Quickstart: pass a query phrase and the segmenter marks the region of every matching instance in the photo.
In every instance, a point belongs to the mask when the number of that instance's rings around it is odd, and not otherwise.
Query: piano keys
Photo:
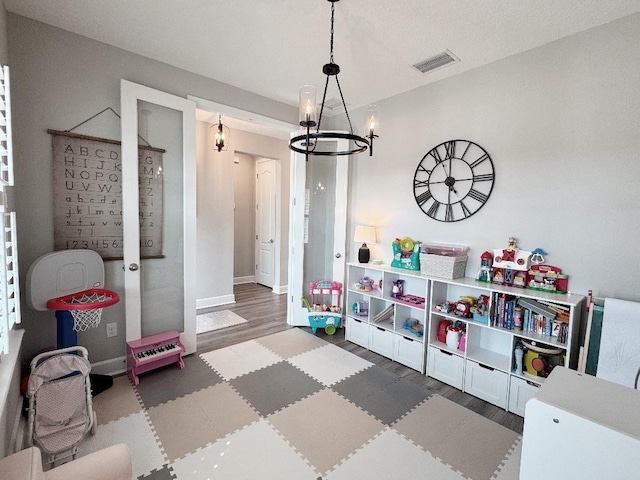
[[[136,386],[139,384],[139,374],[174,363],[178,365],[180,369],[184,369],[184,362],[181,357],[185,350],[184,346],[180,341],[179,332],[175,331],[170,331],[127,342],[127,374]]]

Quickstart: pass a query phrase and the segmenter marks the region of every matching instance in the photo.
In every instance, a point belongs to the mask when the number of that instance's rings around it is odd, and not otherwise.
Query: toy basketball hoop
[[[46,304],[47,310],[66,311],[70,312],[73,318],[73,331],[84,331],[98,326],[100,322],[103,308],[116,304],[120,300],[117,293],[109,290],[98,288],[94,288],[48,300]]]

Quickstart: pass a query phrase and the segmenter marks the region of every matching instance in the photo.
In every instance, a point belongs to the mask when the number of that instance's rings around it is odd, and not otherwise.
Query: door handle
[[[134,263],[131,263],[129,266],[129,270],[132,271],[137,271],[139,268],[138,264]]]
[[[269,243],[274,243],[274,241],[275,240],[271,239],[270,238]]]
[[[335,258],[341,258],[341,253],[336,253],[335,256]]]

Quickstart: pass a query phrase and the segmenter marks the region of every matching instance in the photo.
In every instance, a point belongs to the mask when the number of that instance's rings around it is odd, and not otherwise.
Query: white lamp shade
[[[375,244],[377,240],[376,237],[376,232],[375,227],[371,226],[356,226],[354,237],[353,241],[359,243],[371,244]]]

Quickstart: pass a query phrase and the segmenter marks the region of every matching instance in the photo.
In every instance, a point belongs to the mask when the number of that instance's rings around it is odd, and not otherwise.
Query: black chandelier
[[[300,88],[299,109],[299,125],[307,130],[304,134],[293,137],[290,141],[289,148],[296,152],[304,154],[307,161],[309,155],[320,156],[339,156],[363,153],[369,148],[369,155],[373,155],[373,140],[379,136],[375,134],[378,129],[378,112],[376,106],[370,105],[365,114],[365,137],[354,134],[352,125],[338,78],[340,67],[334,62],[333,55],[334,33],[334,21],[335,3],[340,0],[328,0],[331,4],[330,62],[323,66],[323,72],[326,76],[326,79],[322,101],[320,105],[320,113],[316,122],[316,89],[312,86],[307,85]],[[336,82],[349,127],[349,133],[333,132],[321,132],[320,129],[330,77],[334,77]],[[347,150],[336,151],[316,150],[318,140],[339,140],[344,139],[354,142],[354,147]],[[311,131],[311,127],[316,127],[315,131]]]

